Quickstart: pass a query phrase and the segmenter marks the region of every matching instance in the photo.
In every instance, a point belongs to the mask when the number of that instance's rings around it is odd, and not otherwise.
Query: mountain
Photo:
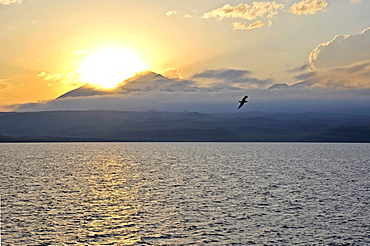
[[[4,142],[35,141],[272,141],[321,142],[370,142],[370,116],[342,114],[306,113],[273,113],[261,112],[239,113],[218,113],[208,114],[196,112],[162,112],[153,110],[144,112],[128,111],[94,111],[55,111],[33,112],[20,112],[0,113],[0,141]]]
[[[267,89],[285,89],[291,87],[285,83],[281,83],[279,84],[274,84]]]
[[[173,84],[177,82],[173,80],[156,73],[148,71],[144,71],[135,75],[135,76],[126,80],[119,84],[114,88],[111,89],[107,88],[100,88],[97,86],[89,84],[86,84],[78,88],[68,92],[56,98],[59,99],[70,97],[78,97],[99,96],[103,95],[124,94],[135,91],[149,90],[160,87],[165,87]]]
[[[70,91],[62,95],[55,99],[58,99],[70,97],[85,97],[92,96],[103,95],[112,94],[111,92],[106,90],[100,89],[94,86],[89,84],[86,84],[76,89]]]

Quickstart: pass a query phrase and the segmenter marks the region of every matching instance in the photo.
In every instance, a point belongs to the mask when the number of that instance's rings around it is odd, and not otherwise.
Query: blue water
[[[206,245],[370,245],[370,144],[268,143],[29,143],[25,144],[0,144],[1,186],[1,245]]]

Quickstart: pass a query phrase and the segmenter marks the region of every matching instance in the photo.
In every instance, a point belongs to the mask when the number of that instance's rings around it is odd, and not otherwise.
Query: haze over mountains
[[[370,114],[370,89],[363,88],[359,89],[329,88],[316,87],[307,78],[293,85],[277,84],[271,79],[256,79],[248,70],[221,69],[219,70],[207,70],[188,79],[170,78],[151,72],[144,72],[124,81],[116,87],[112,89],[101,88],[87,84],[60,96],[55,100],[44,102],[19,105],[16,111],[42,111],[65,110],[106,110],[129,111],[144,111],[151,110],[176,112],[187,111],[195,111],[204,113],[215,112],[236,112],[238,102],[246,93],[249,97],[249,104],[241,110],[244,112],[248,111],[301,112],[356,112]]]

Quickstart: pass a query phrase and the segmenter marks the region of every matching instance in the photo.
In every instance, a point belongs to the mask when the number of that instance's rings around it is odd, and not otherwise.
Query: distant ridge
[[[163,112],[151,110],[142,112],[130,111],[120,111],[95,110],[91,111],[57,111],[0,113],[0,142],[65,141],[205,141],[237,141],[270,142],[370,142],[370,116],[362,115],[311,113],[269,113],[265,112],[235,113],[216,113],[210,114],[195,112]]]

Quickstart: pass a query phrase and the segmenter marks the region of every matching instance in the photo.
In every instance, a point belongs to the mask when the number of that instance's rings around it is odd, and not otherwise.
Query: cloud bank
[[[31,104],[26,104],[19,107],[17,111],[39,111],[62,110],[108,110],[131,111],[141,111],[152,110],[177,112],[182,111],[215,112],[245,112],[258,110],[263,111],[288,112],[308,112],[312,111],[321,112],[334,111],[365,112],[370,113],[369,104],[370,106],[370,90],[340,90],[318,89],[292,89],[270,90],[252,89],[250,90],[232,90],[212,91],[202,90],[169,92],[171,91],[137,91],[122,95],[110,95],[83,97],[72,97],[59,99],[45,103]],[[246,93],[249,97],[249,103],[241,110],[237,110],[238,102]]]
[[[150,72],[143,73],[125,81],[116,89],[109,91],[105,91],[85,86],[72,91],[57,99],[49,102],[20,105],[16,111],[72,110],[110,110],[133,111],[144,111],[152,109],[162,111],[188,111],[211,112],[237,112],[238,101],[247,93],[250,99],[243,111],[250,111],[259,110],[266,111],[291,112],[324,111],[361,109],[370,104],[370,88],[360,90],[356,88],[344,89],[338,89],[322,82],[327,87],[307,86],[308,83],[315,84],[319,79],[319,73],[311,72],[297,76],[297,86],[288,86],[281,89],[270,90],[266,88],[273,83],[272,79],[261,80],[253,77],[251,72],[247,70],[221,69],[204,71],[186,79],[170,79],[158,74]],[[352,68],[352,73],[365,73],[370,64],[364,64]],[[367,108],[370,112],[369,105]]]
[[[263,80],[251,77],[251,72],[247,70],[227,69],[221,69],[217,70],[206,70],[193,76],[189,79],[196,81],[200,86],[204,86],[216,88],[232,88],[230,87],[245,89],[259,89],[266,88],[270,85],[274,83],[274,79],[267,79]]]
[[[370,28],[363,30],[362,33],[354,35],[337,35],[330,41],[318,45],[310,54],[308,59],[309,61],[308,67],[311,72],[301,74],[295,77],[295,78],[298,83],[293,86],[306,87],[326,87],[347,89],[350,88],[370,88]]]
[[[327,87],[344,89],[353,88],[370,88],[370,82],[369,78],[370,74],[370,61],[354,64],[350,66],[331,69],[323,70],[317,70],[306,73],[300,74],[294,78],[299,82],[293,86],[300,87],[312,87],[329,88]]]
[[[354,35],[338,35],[330,41],[320,44],[310,53],[309,58],[309,67],[311,70],[316,69],[325,69],[339,67],[348,66],[352,64],[365,61],[370,60],[370,28],[366,28],[362,33]]]

